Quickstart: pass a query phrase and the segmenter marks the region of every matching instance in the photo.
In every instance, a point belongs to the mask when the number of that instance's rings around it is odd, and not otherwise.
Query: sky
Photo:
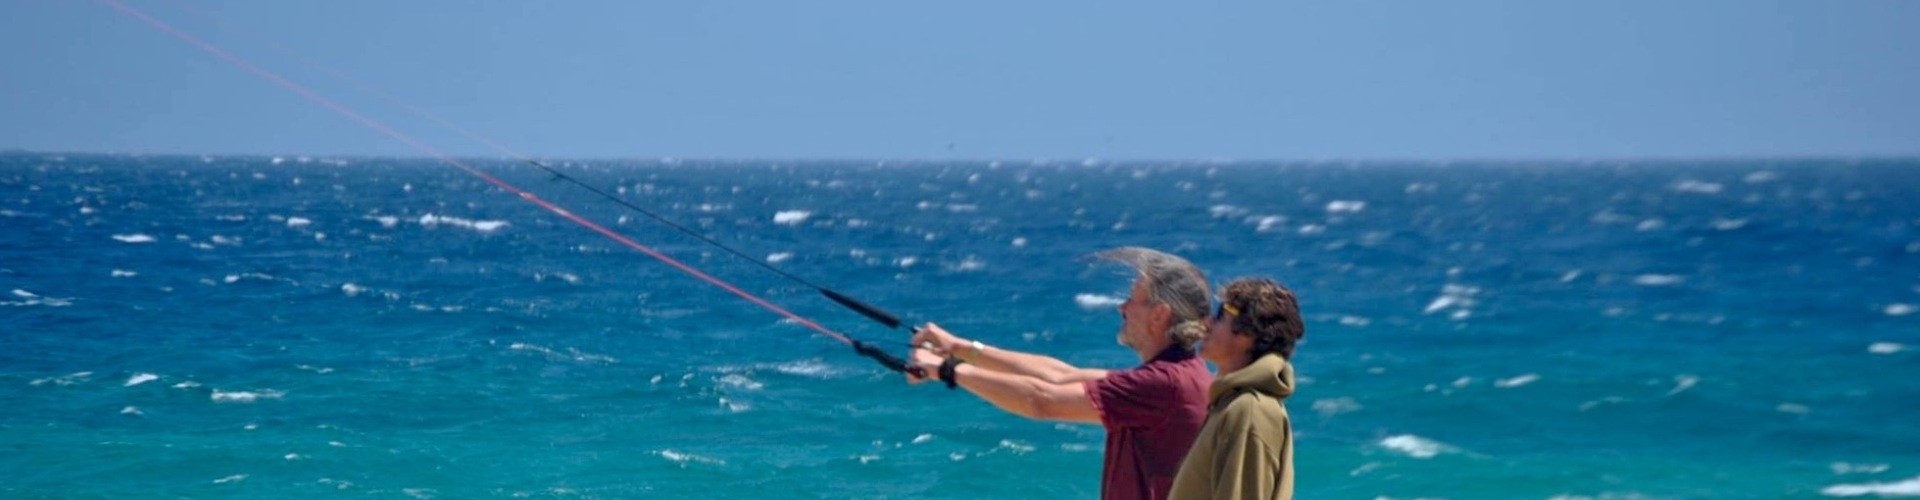
[[[424,156],[428,154],[117,11],[106,2],[119,1],[440,151],[464,156],[500,156],[502,151],[407,110],[408,105],[523,154],[547,158],[1088,159],[1540,159],[1920,156],[1920,1],[1281,1],[824,1],[148,0],[0,0],[0,149],[71,152]]]

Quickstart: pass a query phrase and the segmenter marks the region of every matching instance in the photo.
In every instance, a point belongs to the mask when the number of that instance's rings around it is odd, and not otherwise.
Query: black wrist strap
[[[948,389],[952,390],[956,388],[957,384],[955,370],[958,365],[964,363],[964,361],[955,356],[948,356],[941,364],[938,368],[937,373],[939,378],[944,381]]]

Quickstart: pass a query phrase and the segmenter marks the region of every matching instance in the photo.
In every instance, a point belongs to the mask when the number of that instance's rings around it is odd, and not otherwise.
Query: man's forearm
[[[962,358],[982,368],[1004,373],[1029,377],[1056,384],[1078,383],[1105,377],[1105,370],[1079,368],[1052,357],[1036,354],[1014,351],[981,344],[962,348]]]
[[[1029,418],[1090,423],[1099,423],[1099,415],[1077,382],[1057,384],[1034,377],[992,370],[969,364],[961,364],[953,370],[957,384],[1004,411]]]

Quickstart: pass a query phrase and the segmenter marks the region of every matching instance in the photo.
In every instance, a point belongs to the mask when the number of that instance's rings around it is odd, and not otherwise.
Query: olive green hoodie
[[[1291,365],[1278,354],[1266,354],[1239,370],[1218,376],[1210,388],[1208,417],[1176,475],[1169,499],[1291,499],[1293,490],[1292,440],[1289,416],[1282,402],[1293,393],[1294,377]]]

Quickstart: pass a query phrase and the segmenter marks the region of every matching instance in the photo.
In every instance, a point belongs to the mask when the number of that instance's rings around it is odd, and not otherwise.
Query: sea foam
[[[159,376],[151,373],[141,373],[131,376],[124,384],[124,386],[129,387],[139,385],[159,379]]]
[[[797,225],[811,217],[812,213],[808,211],[800,210],[789,210],[787,211],[780,211],[775,214],[772,219],[775,224],[792,225]]]
[[[1447,446],[1436,441],[1414,435],[1407,434],[1388,437],[1378,442],[1379,446],[1418,459],[1428,459],[1434,457],[1447,450]]]
[[[220,403],[252,403],[264,399],[280,399],[284,396],[283,392],[270,389],[258,391],[237,391],[229,392],[216,389],[209,395],[212,401]]]
[[[1076,304],[1083,309],[1092,310],[1112,307],[1116,307],[1125,301],[1120,298],[1106,295],[1082,293],[1076,295],[1074,299]]]
[[[1920,496],[1920,475],[1903,481],[1883,483],[1838,484],[1830,486],[1821,490],[1821,494],[1828,496],[1845,497],[1875,495],[1884,497],[1901,496]]]
[[[137,234],[116,234],[111,237],[120,242],[132,244],[151,243],[157,240],[149,235],[135,233]]]

